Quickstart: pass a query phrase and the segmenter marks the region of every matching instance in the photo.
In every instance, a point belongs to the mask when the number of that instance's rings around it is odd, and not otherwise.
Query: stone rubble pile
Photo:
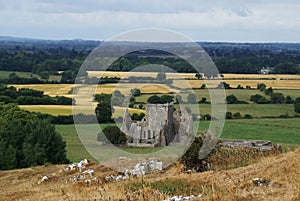
[[[80,172],[78,173],[80,174],[71,177],[65,182],[79,182],[77,181],[83,182],[88,185],[90,185],[95,182],[98,183],[100,181],[98,177],[94,177],[95,171],[92,169],[87,169],[86,165],[87,166],[89,165],[89,161],[87,159],[83,159],[85,160],[82,160],[78,163],[74,163],[64,168],[61,172],[66,172],[75,170]]]
[[[163,168],[163,164],[161,161],[157,160],[150,160],[152,161],[144,162],[140,162],[135,165],[133,169],[127,170],[129,169],[125,169],[122,173],[120,173],[117,175],[112,175],[106,176],[105,180],[108,181],[120,181],[125,180],[130,178],[130,176],[135,177],[139,177],[139,176],[151,173],[155,171],[161,171]]]
[[[69,173],[67,172],[73,173],[78,172],[78,174],[70,177],[66,180],[67,184],[69,182],[82,182],[86,184],[87,185],[92,185],[92,183],[99,183],[101,180],[97,177],[95,177],[95,171],[92,169],[88,168],[89,164],[89,160],[85,159],[83,160],[82,160],[78,163],[74,163],[67,166],[58,172],[61,173]],[[105,177],[106,182],[107,181],[123,181],[128,179],[131,177],[139,177],[139,176],[151,173],[155,171],[161,171],[163,168],[163,164],[161,161],[157,160],[152,160],[150,161],[144,162],[140,162],[135,165],[133,169],[127,170],[129,169],[126,169],[122,172],[116,175],[110,175]],[[46,181],[53,179],[52,177],[44,176],[38,181],[38,185]],[[53,177],[55,174],[54,172]]]
[[[40,184],[44,182],[49,180],[49,177],[47,176],[43,176],[41,180],[38,181],[38,184]]]
[[[193,195],[188,196],[184,196],[180,195],[181,196],[174,196],[170,198],[168,198],[162,201],[177,201],[190,200],[201,197],[201,195],[198,195],[197,197]]]
[[[267,186],[272,182],[270,180],[259,178],[254,178],[252,181],[255,186]]]

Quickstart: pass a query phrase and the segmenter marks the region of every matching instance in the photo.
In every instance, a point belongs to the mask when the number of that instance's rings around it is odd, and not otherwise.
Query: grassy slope
[[[119,182],[104,182],[105,175],[115,174],[115,173],[99,164],[91,164],[89,168],[95,169],[95,176],[99,177],[102,182],[88,186],[83,183],[66,183],[67,179],[79,174],[76,172],[63,173],[58,172],[65,166],[51,165],[17,170],[5,171],[0,171],[0,200],[88,200],[162,200],[175,195],[197,195],[201,194],[201,199],[194,199],[197,200],[214,201],[218,200],[222,201],[235,200],[278,200],[295,201],[300,199],[300,171],[299,167],[300,161],[300,149],[295,150],[297,151],[265,158],[260,162],[244,167],[223,171],[211,171],[200,173],[187,174],[183,173],[180,165],[174,166],[166,170],[148,175],[141,178],[132,178],[128,180]],[[252,180],[257,177],[271,180],[270,186],[265,187],[258,187],[253,185]],[[50,176],[50,180],[39,185],[36,183],[45,175]]]

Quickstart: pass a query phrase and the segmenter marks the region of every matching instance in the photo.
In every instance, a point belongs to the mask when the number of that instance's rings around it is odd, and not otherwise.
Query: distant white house
[[[274,70],[272,68],[268,67],[266,68],[264,67],[260,70],[260,74],[269,74]]]

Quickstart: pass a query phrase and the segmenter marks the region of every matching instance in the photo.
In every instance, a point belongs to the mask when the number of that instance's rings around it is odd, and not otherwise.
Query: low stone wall
[[[127,143],[127,146],[130,147],[146,148],[153,148],[156,146],[153,144],[148,144],[140,143],[142,144],[134,143]]]
[[[220,141],[222,142],[217,145],[219,146],[223,146],[231,148],[250,148],[264,150],[271,150],[274,148],[272,142],[270,141],[252,140],[237,140],[223,139]]]

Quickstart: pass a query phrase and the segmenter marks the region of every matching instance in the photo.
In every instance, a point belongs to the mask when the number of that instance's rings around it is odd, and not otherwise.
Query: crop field
[[[23,85],[10,85],[16,87],[17,89],[20,88],[31,88],[31,89],[44,91],[44,94],[46,94],[50,96],[67,96],[72,94],[73,93],[69,94],[73,87],[75,87],[76,86],[73,84],[27,84]],[[79,86],[80,85],[75,85],[77,86]]]
[[[7,71],[0,71],[0,79],[7,78],[9,77],[9,74],[14,73],[16,73],[17,76],[23,78],[36,78],[40,79],[40,76],[38,74],[34,74],[29,72],[23,72]],[[59,75],[50,75],[48,80],[51,81],[59,81],[61,80],[61,76]]]
[[[241,112],[240,113],[243,117],[245,114],[249,114],[253,116],[254,117],[270,117],[272,116],[279,117],[279,115],[283,115],[287,114],[291,116],[295,115],[293,104],[227,104],[227,112],[231,112],[233,114],[237,112]],[[211,105],[209,104],[199,104],[199,107],[200,115],[211,114]],[[192,111],[196,111],[193,108],[197,106],[198,105],[193,105],[189,104],[188,107],[192,109]]]
[[[267,96],[264,94],[265,93],[255,89],[251,90],[235,89],[226,89],[225,92],[226,95],[234,95],[241,101],[246,101],[250,103],[251,103],[250,98],[252,95],[259,94],[263,96]],[[192,90],[187,90],[184,92],[190,93],[194,93],[197,97],[197,101],[200,101],[202,97],[204,97],[209,101],[210,101],[210,97],[209,92],[206,88],[205,90],[196,90],[190,91]],[[300,97],[300,90],[291,90],[293,89],[287,90],[276,90],[276,89],[272,92],[277,93],[282,93],[285,97],[289,95],[290,96],[294,99],[298,97]],[[140,96],[136,97],[136,101],[138,102],[142,102],[146,103],[148,98],[154,94],[143,94]],[[183,93],[184,94],[179,93],[182,97],[184,101],[187,101],[187,95],[189,94]],[[173,94],[174,98],[178,94]]]
[[[295,149],[296,147],[300,146],[300,119],[298,118],[296,119],[250,119],[228,120],[226,122],[222,133],[220,137],[224,139],[237,139],[260,140],[269,140],[273,142],[282,144],[285,150]],[[93,159],[85,149],[82,144],[76,132],[74,125],[56,125],[56,129],[62,136],[67,143],[67,154],[68,158],[72,161],[78,161],[83,158]],[[209,121],[201,121],[199,125],[198,134],[207,129],[209,125]],[[130,150],[130,152],[139,153],[143,153],[151,151],[151,150],[140,148],[135,148],[134,150]],[[102,124],[101,127],[103,128],[113,124]],[[129,151],[128,148],[121,148],[125,151]],[[87,129],[90,125],[86,125]],[[194,124],[198,124],[195,121]]]
[[[28,111],[33,112],[39,112],[45,114],[50,114],[54,116],[63,115],[68,115],[72,114],[72,106],[66,105],[20,105],[21,108]]]
[[[104,76],[111,77],[116,77],[127,78],[130,76],[151,77],[155,78],[157,76],[157,72],[124,72],[104,71],[87,71],[89,77],[106,77]],[[251,78],[260,79],[265,79],[274,78],[278,79],[282,78],[287,79],[300,79],[300,75],[287,75],[277,74],[279,75],[271,74],[223,74],[225,79],[247,79]],[[195,73],[168,73],[167,71],[166,75],[168,80],[169,79],[188,78],[190,79],[195,78]]]
[[[118,90],[122,93],[127,95],[130,94],[130,90],[135,88],[139,88],[141,91],[141,93],[162,93],[179,92],[179,90],[173,89],[172,89],[168,86],[164,84],[146,84],[140,83],[132,84],[123,83],[119,84],[104,84],[98,85],[96,92],[98,94],[103,93],[107,94],[111,94],[113,91]]]
[[[63,115],[71,115],[73,114],[71,105],[20,105],[21,108],[28,111],[33,112],[39,112],[45,114],[49,114],[54,116]],[[95,114],[93,108],[91,112],[91,108],[88,106],[89,107],[79,106],[74,106],[78,108],[75,109],[75,113],[94,114]],[[121,107],[114,106],[114,110],[113,115],[114,118],[119,117],[123,117],[125,110],[125,108]],[[129,108],[129,112],[132,114],[135,113],[139,114],[141,113],[145,113],[145,110],[137,109],[133,108]],[[94,106],[95,108],[96,106],[96,102]]]
[[[24,78],[30,78],[34,77],[38,78],[40,77],[36,74],[33,74],[29,72],[22,72],[6,71],[0,71],[0,79],[4,78],[8,78],[9,76],[9,74],[14,73],[16,73],[17,76]]]
[[[127,78],[131,76],[142,77],[150,77],[154,78],[157,77],[158,72],[122,72],[104,71],[87,71],[89,77],[99,77],[97,78],[104,77],[114,77]],[[171,79],[186,78],[191,78],[189,79],[195,78],[195,73],[166,73],[166,75],[167,79]]]
[[[187,88],[187,86],[190,86],[190,88],[200,88],[202,84],[206,84],[207,88],[216,88],[217,84],[222,81],[226,82],[226,83],[230,84],[231,87],[235,88],[239,85],[240,85],[245,88],[247,87],[245,86],[250,86],[251,88],[256,89],[258,83],[263,83],[267,85],[267,87],[271,87],[275,89],[300,89],[300,80],[240,80],[236,79],[238,80],[183,80],[174,80],[172,84],[176,87],[183,88]]]
[[[71,84],[36,84],[14,85],[10,85],[19,88],[30,88],[36,90],[40,90],[44,91],[45,94],[52,96],[60,96],[73,97],[73,93],[72,89],[75,89],[75,94],[78,93],[83,92],[81,95],[85,95],[83,94],[88,90],[96,90],[87,94],[92,95],[93,95],[93,93],[99,94],[103,93],[106,94],[110,94],[117,90],[126,95],[130,94],[130,90],[135,88],[139,88],[140,89],[142,93],[166,93],[175,92],[173,93],[179,92],[179,90],[170,88],[170,87],[164,84],[145,84],[141,83],[135,84],[121,83],[119,84],[102,84],[97,86],[95,85],[83,85],[77,84],[79,85]],[[83,91],[79,91],[82,90],[83,88]]]
[[[269,78],[267,79],[271,78],[282,79],[280,78],[287,79],[300,79],[300,75],[295,75],[279,74],[223,74],[225,79],[230,78],[230,79],[245,78],[247,79],[252,78],[258,79],[262,78],[264,79]]]

